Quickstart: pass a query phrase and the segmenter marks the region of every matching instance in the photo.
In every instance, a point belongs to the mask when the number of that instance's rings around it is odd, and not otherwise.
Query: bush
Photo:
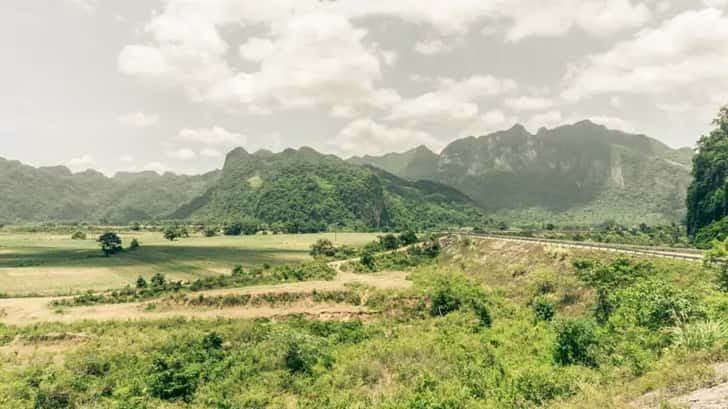
[[[452,287],[439,287],[431,297],[431,315],[436,316],[443,316],[460,309],[462,302]]]
[[[369,270],[372,271],[376,269],[376,266],[374,256],[370,253],[366,253],[361,256],[360,261],[361,265],[362,265]]]
[[[596,326],[592,321],[581,319],[567,319],[558,323],[556,329],[557,335],[553,350],[553,357],[555,362],[560,365],[574,365],[576,364],[591,367],[596,367],[595,353],[595,349],[598,344]]]
[[[532,302],[532,307],[535,317],[536,321],[551,321],[555,314],[555,304],[547,298],[543,297],[538,297]]]
[[[152,277],[150,281],[152,288],[158,289],[162,289],[165,287],[166,281],[164,274],[160,273],[155,273]]]
[[[139,276],[136,281],[136,288],[138,289],[142,289],[147,288],[147,283],[145,279],[141,276]]]
[[[208,226],[207,228],[206,226],[203,232],[203,233],[205,237],[212,237],[216,236],[218,231],[216,227],[214,227]]]
[[[85,233],[81,231],[77,231],[73,233],[71,237],[72,240],[86,240],[87,237]]]
[[[524,400],[540,406],[552,400],[573,395],[575,392],[573,384],[564,379],[557,373],[552,370],[540,369],[529,369],[520,373],[516,378],[514,384],[515,394]]]
[[[34,409],[70,409],[76,407],[68,392],[58,389],[49,390],[39,389],[34,402]]]
[[[388,234],[383,236],[382,237],[381,235],[379,239],[382,246],[385,250],[393,250],[397,249],[400,245],[399,239],[395,236],[392,234]]]
[[[112,232],[108,232],[101,235],[97,241],[98,241],[103,252],[105,256],[109,256],[117,253],[123,251],[122,241],[116,233]]]
[[[332,257],[336,255],[336,250],[334,246],[330,240],[326,239],[320,239],[315,243],[311,247],[310,255],[314,257]]]
[[[700,321],[698,322],[690,323],[674,328],[671,333],[672,342],[675,347],[693,351],[708,349],[713,347],[720,342],[725,342],[728,337],[728,330],[724,323],[715,321]]]
[[[410,245],[416,243],[418,240],[416,233],[410,230],[407,231],[400,234],[399,239],[400,243],[404,246]]]
[[[135,238],[133,238],[130,243],[129,249],[132,250],[134,250],[140,247],[140,245],[139,241]]]
[[[632,325],[654,330],[675,325],[679,322],[687,322],[692,319],[703,317],[704,312],[697,302],[694,296],[687,292],[676,288],[664,282],[655,280],[647,280],[617,291],[609,296],[609,302],[613,309],[609,322],[613,326],[624,327]]]

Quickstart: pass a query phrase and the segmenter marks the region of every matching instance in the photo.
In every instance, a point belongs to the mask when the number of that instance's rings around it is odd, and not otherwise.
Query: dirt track
[[[11,325],[26,326],[41,322],[73,322],[85,320],[96,320],[161,319],[181,316],[188,318],[211,319],[219,317],[245,319],[249,318],[270,317],[293,314],[310,314],[316,316],[333,317],[341,315],[367,314],[367,309],[363,307],[339,304],[317,304],[305,301],[279,306],[245,306],[220,309],[216,308],[180,308],[145,311],[145,307],[153,301],[118,304],[105,304],[83,307],[66,308],[63,313],[57,313],[48,306],[51,301],[62,297],[40,297],[36,298],[18,298],[0,299],[0,323]],[[361,284],[382,289],[393,289],[406,288],[412,284],[406,280],[407,272],[384,272],[376,274],[356,274],[339,272],[333,281],[314,281],[202,291],[190,295],[204,294],[213,296],[228,294],[254,294],[287,292],[308,293],[314,290],[321,291],[340,290],[351,284]]]

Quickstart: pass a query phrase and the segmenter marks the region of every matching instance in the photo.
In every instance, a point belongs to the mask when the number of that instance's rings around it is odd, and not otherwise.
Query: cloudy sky
[[[107,172],[148,169],[195,173],[220,167],[226,151],[237,145],[250,150],[307,146],[344,156],[401,151],[423,143],[437,151],[456,138],[507,128],[518,122],[533,130],[588,118],[613,128],[651,135],[674,147],[693,145],[722,104],[728,103],[728,0],[137,0],[2,0],[0,12],[0,156],[36,165],[64,164],[75,170],[94,168]]]

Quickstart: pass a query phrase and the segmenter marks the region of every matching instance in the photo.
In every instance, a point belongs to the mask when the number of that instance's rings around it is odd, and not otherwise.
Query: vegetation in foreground
[[[0,328],[0,349],[49,344],[68,348],[60,361],[38,351],[31,358],[4,353],[0,375],[0,406],[19,408],[199,408],[203,407],[230,408],[294,407],[309,408],[522,408],[546,406],[560,408],[622,408],[650,390],[684,391],[712,381],[711,363],[728,358],[728,336],[721,318],[728,309],[728,295],[719,288],[717,272],[709,267],[671,260],[653,260],[510,245],[462,239],[443,249],[436,265],[423,265],[412,270],[413,289],[369,294],[367,304],[383,314],[369,321],[323,322],[292,317],[286,320],[121,322],[111,323],[41,324],[24,328]]]

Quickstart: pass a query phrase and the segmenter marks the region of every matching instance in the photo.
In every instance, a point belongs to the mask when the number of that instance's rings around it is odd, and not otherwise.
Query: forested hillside
[[[534,135],[518,124],[511,129],[479,137],[470,137],[454,141],[438,155],[420,148],[396,156],[353,158],[353,162],[366,163],[386,169],[410,180],[428,179],[440,182],[461,190],[486,209],[518,220],[535,221],[552,220],[573,223],[596,223],[611,219],[627,223],[641,222],[656,223],[678,221],[685,216],[685,193],[690,179],[690,163],[693,152],[689,149],[672,149],[653,138],[611,130],[588,121],[583,121],[576,124],[549,129],[542,128]]]
[[[484,216],[478,207],[465,195],[454,189],[432,182],[410,182],[378,169],[350,164],[334,156],[321,154],[309,148],[289,149],[277,154],[266,151],[251,154],[240,148],[228,153],[219,183],[203,196],[180,209],[174,217],[226,221],[250,218],[269,224],[282,224],[287,231],[312,231],[325,229],[334,225],[359,229],[374,229],[402,227],[421,228],[450,225],[472,225],[481,222]]]
[[[198,176],[187,176],[168,173],[159,176],[156,172],[120,173],[111,178],[92,170],[73,174],[64,166],[35,168],[21,163],[0,158],[0,223],[53,222],[80,222],[87,221],[113,223],[126,223],[130,221],[141,221],[167,217],[181,205],[202,194],[215,183],[219,175],[217,171]]]
[[[723,241],[728,235],[728,172],[728,107],[724,107],[715,121],[716,128],[711,133],[700,138],[698,145],[698,153],[694,158],[693,173],[694,179],[689,188],[687,205],[688,209],[687,221],[689,234],[695,235],[697,244],[707,246],[715,237]]]

